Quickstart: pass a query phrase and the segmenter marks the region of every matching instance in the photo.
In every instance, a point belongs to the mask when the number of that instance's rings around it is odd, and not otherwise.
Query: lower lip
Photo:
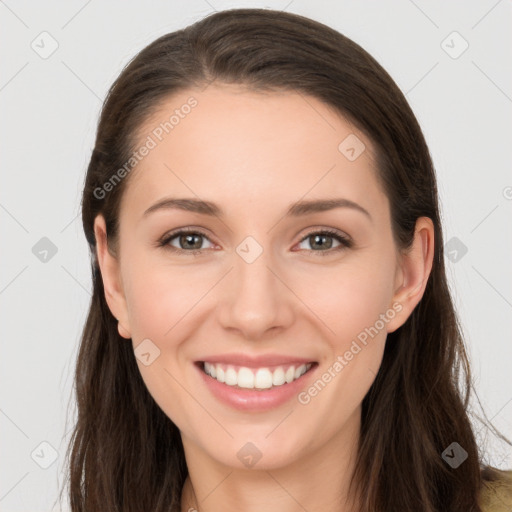
[[[318,365],[314,364],[305,374],[290,383],[286,383],[280,386],[275,387],[263,390],[245,389],[227,385],[206,374],[196,363],[195,366],[200,373],[204,382],[214,396],[221,401],[226,404],[237,409],[247,411],[265,411],[279,406],[287,402],[293,397],[297,395],[305,386],[316,369]]]

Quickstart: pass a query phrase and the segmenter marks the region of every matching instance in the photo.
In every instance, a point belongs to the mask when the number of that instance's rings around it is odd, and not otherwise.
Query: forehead
[[[190,89],[176,94],[162,102],[141,127],[138,134],[139,147],[145,143],[152,147],[132,170],[122,203],[129,203],[132,211],[148,207],[151,203],[167,194],[176,196],[197,197],[231,205],[245,206],[262,201],[268,206],[286,204],[304,198],[323,197],[346,197],[354,201],[378,206],[380,200],[385,207],[385,199],[378,187],[374,165],[374,148],[369,140],[334,109],[314,97],[291,91],[256,92],[237,85],[211,85],[204,90]]]

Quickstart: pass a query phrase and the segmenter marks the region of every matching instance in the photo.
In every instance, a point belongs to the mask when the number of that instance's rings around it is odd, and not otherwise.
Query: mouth
[[[313,361],[306,363],[293,363],[270,366],[264,366],[255,368],[246,366],[240,366],[224,363],[219,363],[204,361],[199,361],[195,363],[202,372],[212,379],[218,382],[238,390],[247,390],[264,392],[284,387],[300,379],[318,365],[317,361]]]

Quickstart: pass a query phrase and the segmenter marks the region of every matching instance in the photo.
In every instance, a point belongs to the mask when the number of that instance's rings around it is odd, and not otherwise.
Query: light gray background
[[[469,346],[477,390],[489,417],[507,436],[512,437],[511,340],[512,286],[512,241],[511,232],[512,186],[511,166],[512,60],[511,1],[464,1],[299,1],[238,2],[214,0],[151,2],[133,1],[39,2],[0,0],[0,83],[2,182],[0,193],[0,216],[2,240],[0,275],[1,339],[2,343],[0,413],[1,438],[0,511],[61,510],[55,502],[62,480],[64,453],[73,419],[72,382],[74,360],[90,297],[91,282],[87,248],[80,221],[80,192],[93,141],[99,110],[107,89],[130,58],[160,35],[184,27],[213,11],[236,7],[269,7],[302,14],[332,26],[364,47],[389,71],[408,99],[421,124],[437,168],[450,283]],[[512,457],[506,444],[491,442],[491,462],[499,467],[512,467]],[[43,236],[50,239],[58,251],[44,263],[31,250]],[[59,44],[57,50],[45,60],[39,53],[51,49],[51,37]],[[451,33],[456,30],[470,46],[459,56],[464,41]],[[72,407],[66,424],[67,403]],[[39,36],[45,30],[52,36]]]

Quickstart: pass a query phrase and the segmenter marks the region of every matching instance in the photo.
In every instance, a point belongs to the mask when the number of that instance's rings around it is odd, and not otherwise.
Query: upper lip
[[[288,364],[293,365],[299,365],[317,362],[312,359],[276,354],[268,354],[257,356],[251,356],[247,354],[241,354],[232,353],[228,354],[218,354],[210,356],[206,356],[196,362],[220,363],[229,364],[236,366],[243,366],[252,368],[256,368]]]

